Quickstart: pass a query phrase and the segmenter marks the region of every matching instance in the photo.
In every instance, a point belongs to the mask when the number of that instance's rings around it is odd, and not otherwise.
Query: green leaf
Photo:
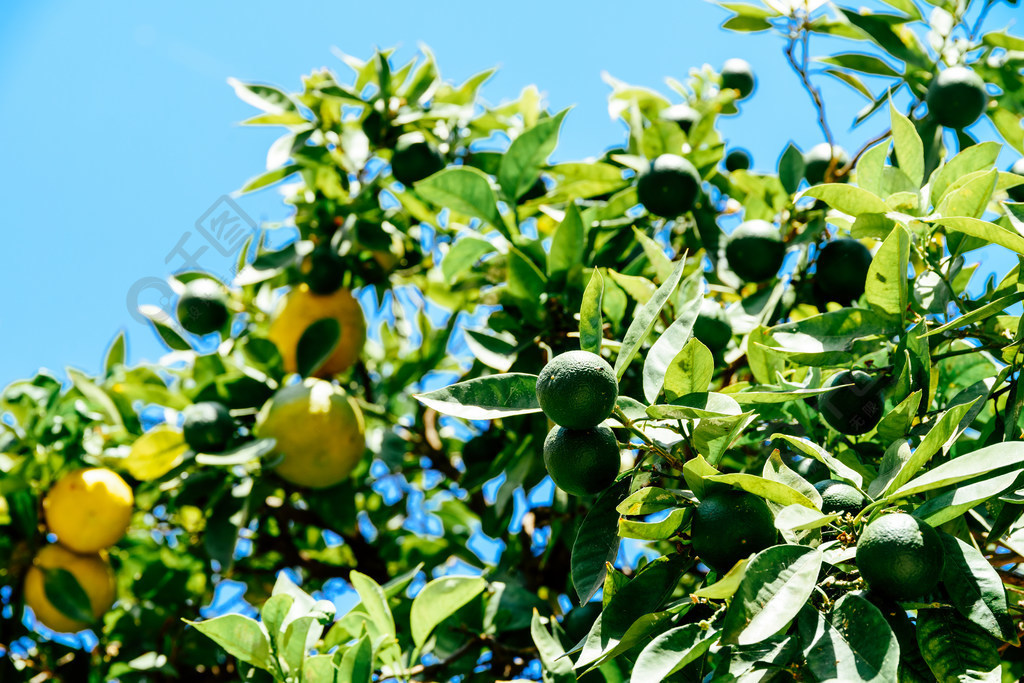
[[[441,272],[446,282],[452,284],[457,277],[468,270],[484,256],[495,251],[495,246],[487,240],[473,236],[463,236],[455,242],[445,255],[441,263]]]
[[[984,674],[1000,669],[1000,657],[993,639],[978,627],[965,619],[952,609],[919,609],[917,613],[917,637],[922,656],[938,681],[992,681],[992,677]],[[996,673],[994,681],[999,682],[1002,678]]]
[[[772,28],[772,24],[766,20],[762,18],[746,16],[734,16],[726,20],[722,25],[723,29],[739,32],[758,32],[768,30]]]
[[[972,218],[980,218],[985,212],[995,190],[999,174],[997,170],[993,168],[950,190],[936,209],[937,213],[948,216],[960,216]]]
[[[987,115],[1001,136],[1019,153],[1024,154],[1024,129],[1021,125],[1021,115],[1002,105],[1001,98],[997,99],[998,106],[988,111]]]
[[[68,570],[61,568],[43,569],[44,579],[43,587],[46,599],[55,607],[68,618],[83,624],[90,624],[96,620],[89,597],[73,574]]]
[[[886,501],[892,501],[954,484],[1005,468],[1019,467],[1024,461],[1024,442],[1004,442],[985,447],[941,464],[916,478],[911,480],[886,497]]]
[[[822,561],[822,555],[819,550],[797,545],[778,545],[760,552],[749,561],[744,578],[726,613],[722,639],[725,644],[745,645],[759,642],[783,630],[796,616],[814,591]]]
[[[833,388],[809,389],[779,390],[764,391],[758,389],[772,388],[774,387],[759,387],[755,386],[736,392],[731,392],[726,395],[732,398],[740,405],[749,405],[753,404],[760,405],[782,403],[797,400],[804,400],[810,397],[817,396],[830,392]]]
[[[382,588],[373,579],[358,571],[351,571],[349,579],[360,598],[362,606],[381,633],[394,637],[396,632],[394,619]],[[421,641],[417,641],[417,645],[421,645]]]
[[[805,165],[802,152],[791,143],[789,143],[780,158],[778,168],[779,178],[786,192],[791,195],[795,193],[798,189],[805,172]]]
[[[634,227],[633,232],[636,239],[640,244],[647,258],[655,272],[655,276],[657,281],[663,282],[670,277],[674,266],[672,261],[666,254],[662,246],[652,239],[642,231]]]
[[[215,642],[229,654],[244,662],[266,671],[270,671],[270,648],[267,635],[256,620],[237,614],[228,614],[199,622],[185,621]]]
[[[828,621],[811,606],[806,606],[800,614],[799,623],[800,633],[808,666],[817,679],[823,681],[859,681],[883,683],[896,680],[900,657],[900,649],[896,637],[881,612],[868,600],[856,594],[846,594],[838,600]]]
[[[301,616],[289,622],[284,634],[281,638],[278,650],[279,655],[287,665],[289,671],[296,672],[302,671],[307,654],[316,644],[323,632],[323,625],[313,616]]]
[[[709,349],[696,338],[691,338],[673,359],[665,372],[664,385],[666,399],[673,402],[688,394],[706,392],[712,379],[715,367],[714,358]]]
[[[916,188],[920,188],[924,181],[924,150],[922,141],[916,127],[913,122],[896,109],[890,99],[890,113],[892,124],[892,133],[896,156],[899,163],[900,170],[904,172]]]
[[[744,559],[739,561],[724,575],[711,585],[706,585],[694,592],[693,595],[700,598],[722,600],[731,599],[738,589],[746,573],[748,560]]]
[[[410,616],[410,627],[415,644],[421,648],[435,627],[468,603],[487,588],[487,581],[481,577],[465,576],[444,576],[428,583],[417,595],[413,601]]]
[[[852,53],[840,54],[815,60],[825,63],[866,74],[890,77],[901,77],[901,74],[882,60],[871,55]]]
[[[572,546],[571,561],[571,578],[581,605],[589,602],[603,586],[608,563],[614,562],[618,552],[619,544],[617,529],[619,515],[616,508],[629,494],[630,480],[624,478],[602,493],[587,514],[580,526]]]
[[[633,516],[650,514],[677,507],[682,503],[684,499],[672,492],[656,486],[648,486],[640,489],[631,494],[615,508],[620,515],[628,515]]]
[[[882,417],[876,428],[878,434],[884,441],[889,442],[904,437],[910,429],[917,414],[922,398],[922,389],[914,392]]]
[[[260,610],[261,619],[265,627],[273,639],[280,636],[287,616],[294,602],[294,596],[286,594],[276,594],[269,597]]]
[[[536,398],[536,376],[522,373],[506,373],[476,378],[455,384],[428,393],[414,395],[416,400],[442,414],[473,420],[484,420],[540,412],[540,408]]]
[[[655,614],[664,601],[668,599],[679,580],[680,575],[693,563],[692,559],[676,554],[659,557],[649,563],[633,578],[617,591],[596,621],[587,638],[582,651],[575,664],[576,669],[597,665],[605,658],[641,641],[659,624]]]
[[[955,405],[940,416],[907,461],[883,459],[878,476],[871,484],[872,495],[887,495],[905,485],[939,451],[946,453],[952,444],[966,426],[961,427],[959,423],[977,399],[970,403]],[[930,473],[923,475],[925,477],[947,465],[953,465],[954,461],[940,466]]]
[[[170,316],[157,306],[147,305],[139,306],[139,312],[147,318],[153,326],[158,335],[169,348],[176,351],[193,351],[191,345],[176,331],[167,323],[171,320]]]
[[[274,184],[302,170],[300,166],[296,164],[290,164],[267,171],[248,180],[238,192],[244,194],[255,191]]]
[[[645,357],[642,374],[644,395],[648,402],[654,402],[658,397],[667,378],[667,372],[691,336],[693,326],[700,311],[702,297],[698,289],[697,296],[690,299],[682,308],[676,320],[658,337]]]
[[[826,515],[818,511],[799,504],[793,504],[785,507],[776,514],[775,521],[776,528],[783,531],[803,531],[822,527],[835,522],[838,518],[838,514],[830,514]]]
[[[693,420],[726,416],[739,416],[742,412],[740,406],[728,395],[715,392],[699,392],[681,397],[672,404],[662,404],[650,406],[646,409],[647,415],[656,419],[674,419]]]
[[[859,159],[856,166],[856,178],[858,185],[866,191],[880,197],[883,193],[883,178],[886,158],[889,150],[890,143],[887,139],[870,147]]]
[[[701,657],[706,653],[717,636],[715,631],[702,629],[698,624],[688,624],[670,630],[660,635],[653,640],[640,652],[632,671],[632,679],[639,681],[660,681]]]
[[[671,511],[668,516],[656,522],[649,522],[624,519],[620,519],[618,525],[618,533],[620,537],[627,538],[653,541],[658,540],[667,540],[678,532],[690,510],[682,508],[678,508]]]
[[[1019,292],[1000,298],[976,309],[939,327],[929,331],[921,337],[926,337],[943,333],[950,330],[963,328],[976,322],[986,320],[1024,299],[1024,292]]]
[[[583,264],[585,237],[585,230],[579,210],[575,204],[570,204],[565,213],[563,220],[555,231],[547,261],[547,275],[550,280],[564,281],[572,271]]]
[[[844,464],[819,446],[804,438],[783,434],[775,433],[770,438],[772,442],[781,439],[793,446],[804,455],[814,458],[826,466],[830,472],[836,474],[840,478],[848,481],[858,488],[863,487],[863,477],[860,473]]]
[[[69,367],[67,373],[73,384],[94,407],[102,412],[111,426],[125,427],[119,410],[111,397],[106,391],[87,376],[79,371]]]
[[[287,112],[298,112],[298,106],[287,94],[276,88],[264,85],[244,83],[233,78],[229,78],[228,83],[234,90],[239,98],[250,105],[272,114],[281,114]]]
[[[523,253],[511,246],[506,257],[508,292],[515,298],[534,306],[546,288],[547,281],[545,276],[538,266]]]
[[[756,416],[754,412],[747,412],[735,416],[719,417],[702,417],[692,435],[693,444],[699,454],[703,455],[712,466],[718,464],[728,448],[734,443],[743,431],[754,421]]]
[[[478,218],[498,229],[506,238],[512,239],[497,208],[497,198],[486,174],[472,167],[464,166],[444,169],[415,184],[416,193],[437,206],[449,208],[454,211]]]
[[[736,487],[782,506],[799,505],[812,509],[816,509],[817,505],[802,493],[784,483],[745,473],[732,473],[712,476],[710,480]]]
[[[296,364],[298,372],[303,376],[311,376],[328,360],[340,341],[341,328],[338,320],[331,318],[323,318],[311,324],[303,333],[297,345],[296,356]]]
[[[104,371],[108,376],[117,366],[124,365],[125,361],[125,336],[123,331],[120,331],[109,348],[104,361]]]
[[[971,622],[981,627],[994,637],[1016,645],[1019,641],[1014,622],[1009,612],[1007,596],[1002,580],[996,570],[975,547],[951,535],[940,531],[944,552],[944,564],[942,572],[942,582],[949,593],[951,602]]]
[[[931,498],[914,511],[913,515],[933,526],[938,526],[955,519],[976,506],[1019,485],[1020,472],[1011,471],[1000,474],[989,474],[972,481],[962,483]]]
[[[568,683],[576,681],[576,677],[573,673],[572,661],[568,658],[562,656],[564,652],[561,644],[558,640],[544,625],[536,608],[534,608],[531,623],[531,636],[545,673],[553,678],[552,683]]]
[[[804,192],[802,196],[820,199],[833,208],[837,210],[855,217],[865,214],[885,214],[890,210],[887,204],[875,194],[863,188],[845,184],[821,184],[810,188]]]
[[[898,225],[889,235],[874,256],[869,268],[865,288],[867,302],[873,307],[895,318],[902,319],[908,306],[908,283],[907,274],[910,250],[910,239],[906,229]]]
[[[963,233],[983,240],[992,244],[1004,247],[1018,254],[1024,255],[1024,238],[1019,234],[984,220],[967,217],[947,217],[935,219],[935,222],[951,230]]]
[[[680,281],[685,265],[685,258],[677,262],[672,274],[655,292],[651,298],[637,313],[626,332],[614,367],[617,379],[621,380],[630,362],[634,358],[649,335],[658,319],[660,312],[674,292]]]
[[[498,180],[506,195],[514,202],[527,192],[537,179],[548,157],[554,150],[557,144],[560,126],[568,110],[563,110],[553,117],[545,118],[512,141],[506,153],[502,156],[498,174]]]
[[[1001,148],[999,143],[992,141],[986,141],[971,146],[963,150],[955,156],[934,173],[931,182],[931,201],[934,206],[939,206],[947,190],[959,179],[969,174],[986,169],[991,168],[997,159]]]
[[[598,268],[594,268],[589,282],[584,292],[581,305],[579,330],[581,350],[599,354],[603,337],[602,304],[604,285],[603,277]]]
[[[337,653],[334,658],[337,663],[337,682],[371,683],[374,666],[373,646],[369,634],[365,634],[357,640],[355,644]],[[339,662],[337,654],[341,654]]]

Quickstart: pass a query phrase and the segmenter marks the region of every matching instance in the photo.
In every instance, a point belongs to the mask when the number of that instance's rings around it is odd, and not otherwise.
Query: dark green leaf
[[[527,192],[537,179],[544,164],[557,145],[559,130],[568,110],[563,110],[553,117],[545,118],[513,140],[508,149],[502,158],[498,173],[499,182],[506,195],[514,202]]]
[[[571,558],[571,569],[572,581],[581,604],[586,604],[603,587],[607,564],[614,561],[617,555],[619,546],[619,538],[617,534],[618,513],[616,508],[629,495],[630,481],[624,478],[602,493],[584,519],[573,543]]]
[[[942,575],[942,581],[949,593],[951,601],[968,620],[981,627],[994,637],[1015,644],[1019,643],[1014,621],[1010,615],[1005,587],[997,571],[976,548],[951,535],[940,532],[945,554]]]
[[[303,333],[297,345],[296,356],[297,371],[304,377],[312,376],[330,357],[340,341],[341,327],[337,319],[331,318],[323,318],[311,324]]]
[[[838,600],[828,620],[812,607],[805,606],[799,617],[799,626],[807,664],[819,681],[844,681],[887,682],[897,680],[900,651],[897,640],[881,612],[866,599],[855,594],[847,594]]]

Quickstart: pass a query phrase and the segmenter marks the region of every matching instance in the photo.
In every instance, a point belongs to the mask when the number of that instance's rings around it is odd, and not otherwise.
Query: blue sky
[[[274,132],[236,126],[253,111],[236,99],[225,79],[257,80],[297,89],[300,75],[325,65],[345,74],[345,66],[330,53],[331,46],[364,57],[376,46],[399,46],[399,59],[410,58],[421,40],[431,46],[445,75],[457,81],[495,64],[502,70],[482,91],[491,103],[516,96],[526,84],[536,83],[555,110],[573,104],[555,159],[568,160],[596,154],[622,138],[622,130],[608,119],[603,69],[625,81],[661,88],[666,75],[682,80],[690,67],[739,56],[754,64],[760,81],[756,92],[722,128],[732,144],[752,151],[756,169],[770,170],[789,139],[806,148],[821,141],[812,110],[784,62],[779,39],[771,34],[738,36],[717,29],[727,13],[711,4],[694,0],[640,3],[523,1],[500,8],[464,0],[427,4],[396,0],[383,11],[377,3],[319,2],[192,3],[187,11],[175,3],[109,2],[99,11],[94,3],[49,0],[0,2],[0,87],[6,105],[0,110],[1,185],[4,199],[3,264],[0,268],[0,387],[44,367],[59,371],[68,364],[95,373],[100,367],[104,350],[120,329],[128,333],[130,361],[155,360],[162,353],[153,333],[129,314],[128,293],[144,277],[162,278],[181,266],[169,253],[216,200],[262,170]],[[885,125],[880,118],[852,134],[845,129],[862,102],[839,85],[822,82],[840,142],[852,148]],[[285,216],[276,191],[241,198],[241,207],[257,220],[275,220]],[[1000,2],[991,13],[990,26],[1009,24],[1013,10]]]

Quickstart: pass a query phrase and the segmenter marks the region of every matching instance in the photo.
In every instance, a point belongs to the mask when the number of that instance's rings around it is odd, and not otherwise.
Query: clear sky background
[[[430,3],[275,2],[149,3],[119,1],[102,4],[53,0],[6,0],[0,4],[0,146],[3,217],[0,242],[0,387],[45,367],[60,372],[67,364],[96,373],[106,348],[120,329],[128,333],[129,361],[157,360],[163,352],[151,328],[133,319],[126,300],[133,284],[146,277],[163,277],[180,268],[182,261],[166,257],[212,203],[264,169],[267,148],[277,132],[235,125],[255,112],[237,99],[225,80],[229,77],[298,89],[301,75],[325,65],[346,76],[347,69],[330,51],[331,46],[363,58],[377,46],[399,46],[398,60],[410,59],[421,40],[433,48],[444,76],[458,81],[496,64],[501,70],[482,90],[490,103],[514,98],[526,84],[536,83],[554,109],[576,105],[565,124],[556,161],[594,156],[623,138],[623,130],[608,118],[603,70],[625,81],[667,90],[665,76],[684,80],[690,67],[741,56],[754,64],[759,80],[757,91],[722,128],[731,144],[751,150],[756,170],[771,170],[788,140],[805,148],[822,141],[812,108],[784,60],[781,40],[773,34],[736,35],[718,29],[727,13],[707,2],[680,0],[626,4],[601,0],[562,2],[524,0],[507,6],[458,0]],[[852,133],[848,127],[863,101],[842,86],[821,79],[839,142],[851,149],[886,125],[882,116]],[[257,220],[279,220],[286,214],[274,189],[240,199],[241,207]],[[1015,10],[1000,2],[992,11],[988,26],[1011,24]],[[820,41],[814,49],[826,54],[838,44]]]

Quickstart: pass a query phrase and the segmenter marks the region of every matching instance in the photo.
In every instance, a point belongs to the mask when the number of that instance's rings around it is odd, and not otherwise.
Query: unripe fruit
[[[811,148],[804,156],[805,171],[804,175],[810,185],[818,185],[824,181],[826,172],[831,165],[833,157],[835,157],[835,165],[833,171],[840,169],[847,165],[850,161],[849,156],[845,150],[838,146],[831,147],[826,143],[821,143]],[[833,178],[831,182],[845,182],[848,177],[844,176],[840,179]]]
[[[551,478],[558,487],[570,494],[578,496],[594,495],[607,489],[615,480],[620,468],[620,453],[617,441],[611,429],[603,425],[583,430],[567,429],[556,425],[550,431],[544,442],[543,451],[544,463]]]
[[[584,351],[570,351],[557,356],[544,366],[538,377],[536,388],[538,403],[549,419],[561,426],[573,429],[584,429],[597,426],[611,414],[618,396],[618,383],[612,367],[598,355]]]
[[[929,112],[940,125],[955,129],[962,129],[974,123],[987,110],[989,98],[984,81],[972,70],[963,66],[955,66],[946,69],[938,74],[931,82],[926,96]]]
[[[872,253],[857,240],[845,238],[830,241],[824,245],[818,255],[816,264],[815,283],[818,290],[826,300],[834,301],[845,305],[857,300],[864,292],[866,279],[872,260]]]
[[[393,177],[407,187],[445,168],[445,161],[435,147],[425,140],[422,135],[413,133],[402,136],[397,142],[391,163]]]
[[[885,514],[867,525],[858,540],[856,552],[856,561],[861,574],[872,590],[895,600],[908,600],[925,596],[935,588],[941,575],[944,563],[944,552],[941,539],[930,525],[906,513]]]
[[[751,166],[751,158],[744,150],[734,149],[727,154],[724,160],[724,165],[727,171],[732,172],[738,170],[748,170]]]
[[[772,514],[764,500],[747,492],[731,490],[706,496],[697,507],[691,525],[691,539],[694,551],[705,565],[719,572],[725,572],[732,568],[736,562],[773,545],[777,535]]]
[[[682,129],[684,133],[689,133],[692,128],[700,118],[700,114],[694,109],[686,104],[678,104],[669,107],[662,111],[660,115],[662,119],[676,123]]]
[[[755,85],[755,78],[751,66],[747,61],[737,58],[731,58],[724,63],[721,72],[721,85],[723,89],[730,88],[738,91],[738,99],[744,99],[753,92]]]
[[[730,269],[746,282],[760,282],[774,277],[781,266],[785,256],[785,248],[779,229],[767,221],[757,219],[743,222],[729,235],[725,253]]]
[[[706,299],[702,302],[700,312],[693,325],[693,336],[706,346],[713,353],[721,352],[727,347],[732,337],[732,329],[723,307],[713,300]]]
[[[871,431],[879,422],[883,414],[884,400],[879,387],[870,374],[857,370],[839,372],[830,379],[827,386],[851,385],[823,394],[819,397],[819,412],[826,423],[840,433],[848,435],[860,435]]]
[[[680,156],[672,154],[663,154],[655,159],[648,168],[638,174],[637,187],[638,199],[650,213],[668,218],[673,218],[693,208],[700,190],[701,180],[699,173],[692,163]]]
[[[186,331],[201,336],[220,330],[225,325],[229,316],[227,292],[221,284],[209,278],[198,278],[187,283],[178,303],[176,311],[181,325]]]

